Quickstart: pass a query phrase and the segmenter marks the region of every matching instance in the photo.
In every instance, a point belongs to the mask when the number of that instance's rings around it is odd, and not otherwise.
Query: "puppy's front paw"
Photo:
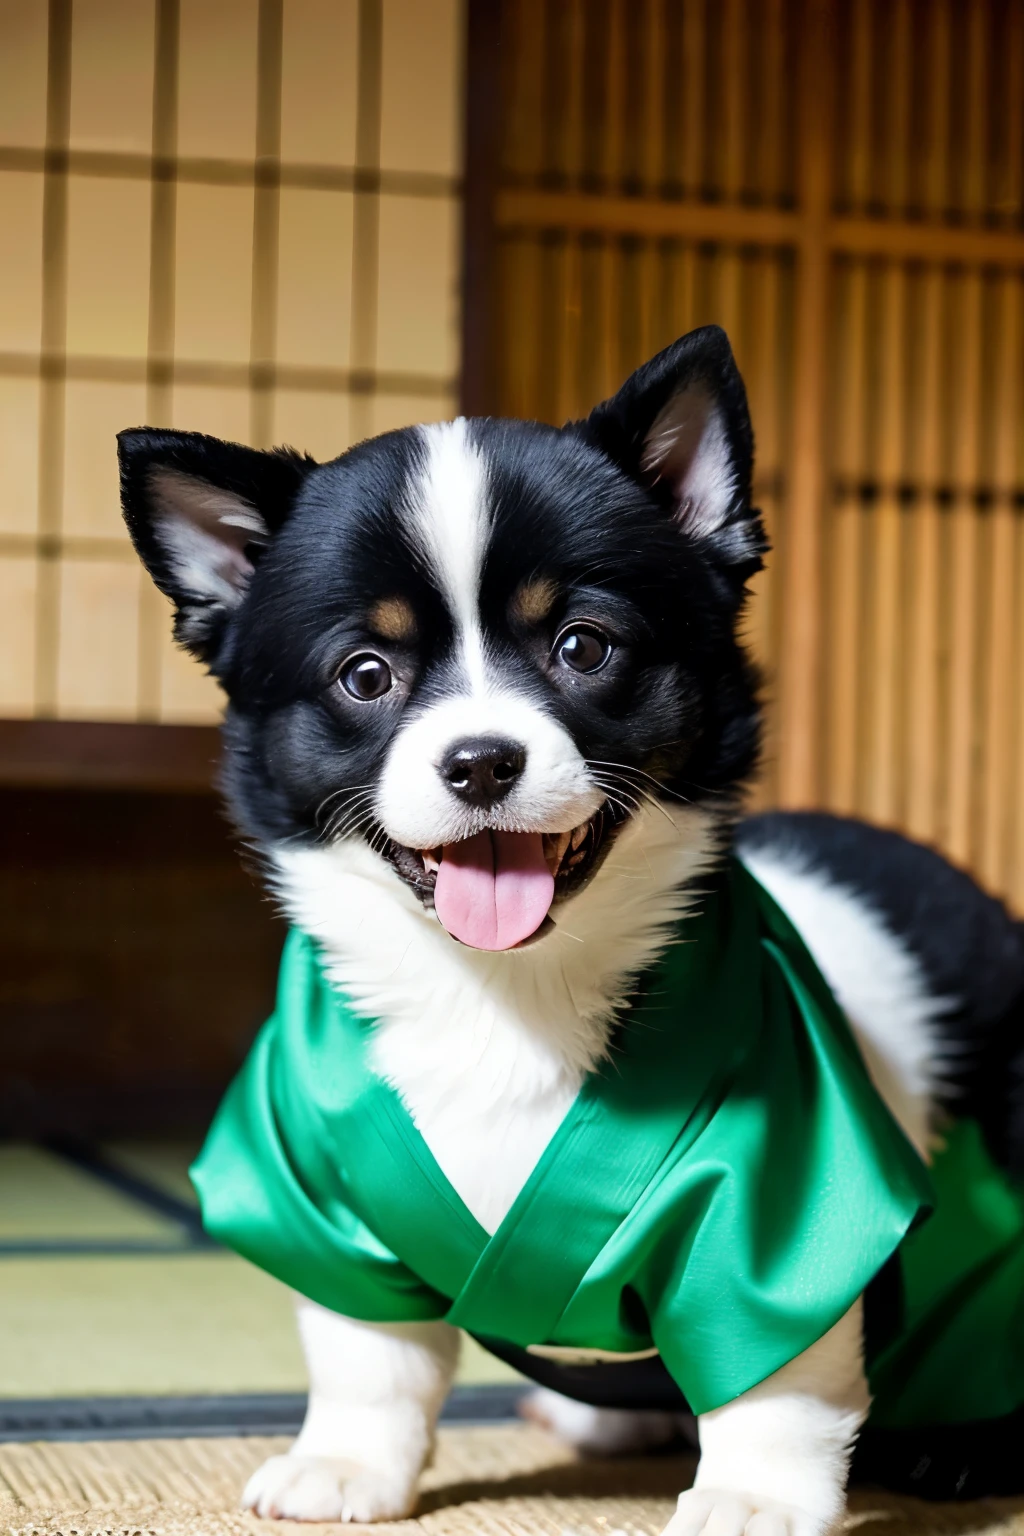
[[[410,1513],[415,1503],[416,1487],[406,1476],[373,1471],[341,1458],[287,1454],[269,1458],[250,1479],[242,1495],[242,1505],[264,1518],[280,1518],[304,1521],[368,1523],[399,1519]]]
[[[807,1514],[796,1507],[742,1493],[706,1488],[693,1488],[679,1495],[676,1511],[665,1530],[664,1536],[820,1536],[821,1529]]]

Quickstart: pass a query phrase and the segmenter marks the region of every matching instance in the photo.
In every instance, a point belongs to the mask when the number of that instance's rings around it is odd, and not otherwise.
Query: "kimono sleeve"
[[[199,1198],[205,1228],[211,1236],[301,1294],[330,1309],[361,1320],[382,1323],[432,1320],[444,1316],[450,1302],[425,1284],[383,1244],[345,1200],[342,1182],[328,1158],[329,1139],[319,1134],[315,1111],[281,1102],[280,1084],[275,1083],[275,1019],[271,1019],[262,1031],[220,1107],[191,1176]]]
[[[666,1217],[638,1288],[648,1306],[654,1342],[695,1413],[708,1412],[747,1390],[804,1351],[838,1321],[935,1201],[927,1172],[875,1091],[839,1011],[795,941],[787,955],[774,941],[765,941],[762,972],[763,1022],[758,1038],[709,1123],[681,1161],[667,1166],[652,1206]],[[673,1231],[668,1212],[684,1217]]]

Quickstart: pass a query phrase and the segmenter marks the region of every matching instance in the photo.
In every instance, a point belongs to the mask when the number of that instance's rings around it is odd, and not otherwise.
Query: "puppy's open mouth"
[[[580,889],[594,871],[611,823],[604,807],[572,830],[558,833],[515,832],[487,829],[463,841],[422,851],[390,843],[386,853],[393,865],[426,905],[433,905],[444,928],[459,941],[480,949],[501,950],[517,947],[549,928],[551,905]]]

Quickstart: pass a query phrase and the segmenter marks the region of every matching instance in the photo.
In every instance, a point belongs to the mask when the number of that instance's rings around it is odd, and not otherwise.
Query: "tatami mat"
[[[172,1196],[189,1213],[196,1207],[186,1171],[197,1149],[193,1143],[121,1143],[97,1149],[107,1169],[128,1174],[134,1183],[127,1188],[105,1181],[95,1167],[32,1145],[0,1144],[0,1398],[303,1392],[307,1383],[290,1296],[284,1287],[237,1256],[218,1248],[197,1246],[191,1233],[159,1207],[161,1196]],[[467,1339],[459,1374],[460,1383],[514,1381],[515,1373]],[[147,1204],[147,1187],[157,1200]]]
[[[285,1439],[241,1439],[81,1443],[0,1446],[0,1536],[220,1536],[296,1531],[297,1536],[337,1535],[339,1526],[267,1523],[237,1512],[238,1492],[260,1460],[287,1447]],[[531,1425],[442,1429],[436,1464],[426,1476],[417,1518],[384,1528],[395,1536],[620,1536],[658,1536],[672,1513],[674,1496],[692,1478],[692,1459],[667,1457],[635,1461],[581,1463],[555,1441]],[[861,1491],[854,1494],[847,1528],[868,1536],[1024,1536],[1024,1500],[938,1506]]]

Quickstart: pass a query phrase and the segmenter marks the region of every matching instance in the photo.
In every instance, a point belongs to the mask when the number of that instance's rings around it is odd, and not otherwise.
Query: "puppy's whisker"
[[[606,760],[588,759],[588,766],[617,770],[632,778],[640,778],[645,779],[661,793],[667,797],[679,800],[683,803],[687,804],[691,803],[689,798],[670,788],[655,776],[636,766]],[[666,743],[662,746],[678,745],[676,743]]]

